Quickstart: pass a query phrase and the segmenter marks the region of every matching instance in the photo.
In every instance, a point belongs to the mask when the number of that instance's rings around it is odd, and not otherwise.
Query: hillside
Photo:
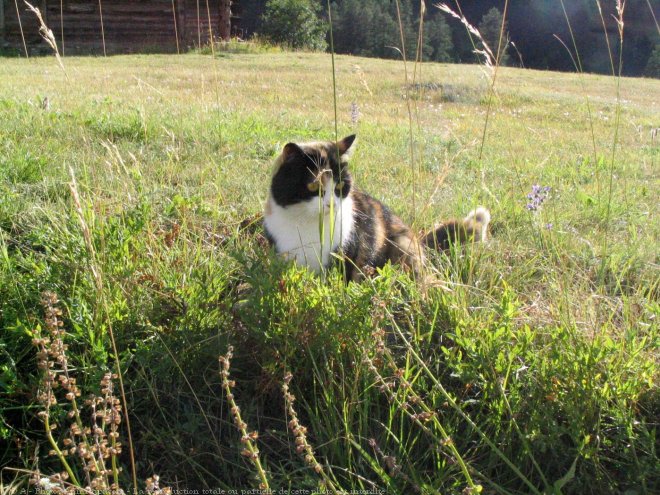
[[[337,56],[337,136],[359,135],[351,166],[357,186],[380,199],[420,231],[447,217],[461,217],[476,205],[487,205],[494,217],[491,242],[431,258],[429,269],[439,284],[424,288],[395,265],[362,284],[345,285],[336,269],[321,278],[280,262],[267,250],[258,219],[268,192],[272,161],[287,142],[335,138],[333,75],[329,54],[274,53],[64,58],[65,74],[52,58],[3,59],[0,83],[0,383],[0,435],[6,442],[1,465],[50,473],[63,470],[50,450],[38,412],[39,374],[33,340],[36,327],[46,333],[42,292],[58,294],[45,308],[60,307],[70,367],[84,393],[96,392],[104,372],[115,369],[112,332],[122,367],[139,480],[158,472],[162,484],[180,489],[247,489],[268,481],[271,489],[381,490],[387,493],[488,493],[598,493],[652,493],[660,489],[655,439],[660,402],[658,392],[658,205],[660,145],[660,81],[501,68],[491,93],[490,75],[479,66],[431,64],[404,69],[403,62]],[[234,400],[250,430],[256,430],[263,471],[246,458],[221,382],[217,358],[233,345],[231,372]],[[307,426],[316,461],[299,457],[281,387],[288,371],[299,421]],[[70,403],[63,393],[51,410],[58,444],[66,435]],[[121,486],[131,485],[128,439],[122,423]],[[10,493],[26,485],[26,474],[3,470],[3,487]],[[534,184],[551,188],[539,209],[526,208]]]

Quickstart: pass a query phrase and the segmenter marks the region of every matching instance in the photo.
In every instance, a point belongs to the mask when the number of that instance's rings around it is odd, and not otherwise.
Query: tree
[[[452,31],[449,25],[441,15],[436,15],[425,21],[424,26],[424,54],[429,60],[443,62],[448,62],[452,61],[453,42],[452,39]]]
[[[500,34],[503,30],[502,44],[499,59],[499,65],[507,65],[509,60],[509,56],[507,52],[508,44],[508,27],[506,22],[503,27],[503,14],[494,6],[483,16],[478,26],[478,29],[483,39],[492,51],[494,57],[497,57],[498,46],[500,38]]]
[[[413,1],[403,1],[398,3],[397,9],[397,2],[390,2],[390,8],[391,16],[395,23],[396,27],[396,42],[391,45],[401,49],[401,27],[403,28],[404,40],[406,52],[406,57],[410,60],[414,60],[416,55],[417,47],[419,23],[419,15],[415,16],[413,10]],[[399,13],[402,27],[399,26]],[[401,55],[397,54],[396,58]]]
[[[656,45],[649,58],[645,69],[644,74],[647,77],[656,78],[660,78],[660,44],[656,44]]]
[[[418,19],[413,8],[413,2],[409,0],[400,2],[398,12],[396,3],[379,0],[342,0],[333,4],[333,29],[335,45],[335,50],[340,53],[347,53],[365,56],[373,56],[385,58],[401,58],[401,34],[398,19],[400,12],[403,28],[407,59],[413,59],[415,55],[417,42]]]
[[[262,33],[266,38],[275,43],[285,44],[292,48],[297,49],[305,48],[315,50],[325,50],[327,46],[326,39],[327,26],[319,14],[319,4],[310,0],[268,0],[262,19]]]
[[[231,38],[231,10],[232,0],[220,0],[219,5],[219,32],[220,38],[224,41],[229,41]]]
[[[333,4],[333,34],[335,51],[339,53],[345,53],[357,55],[371,55],[366,51],[367,41],[367,26],[371,26],[371,21],[373,14],[373,2],[369,0],[362,2],[359,0],[345,0],[339,4]]]
[[[386,58],[400,58],[399,54],[393,47],[400,47],[400,35],[399,28],[395,19],[389,12],[380,8],[374,8],[372,17],[369,24],[365,26],[367,38],[366,47],[370,56]]]
[[[246,38],[251,36],[261,31],[261,21],[265,8],[263,0],[240,0],[240,26]]]

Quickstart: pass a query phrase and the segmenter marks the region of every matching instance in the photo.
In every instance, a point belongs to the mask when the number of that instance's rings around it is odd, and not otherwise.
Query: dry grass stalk
[[[19,29],[24,50],[24,51],[26,58],[29,58],[29,53],[27,47],[23,29],[22,24],[22,22],[20,12],[18,6],[18,0],[15,0],[15,6],[18,23]]]
[[[496,58],[491,49],[477,28],[470,24],[467,20],[464,15],[457,13],[446,4],[436,4],[435,6],[444,12],[459,20],[466,28],[469,32],[479,39],[483,45],[483,49],[474,48],[474,53],[484,56],[484,65],[491,73],[494,70]]]
[[[175,2],[176,1],[172,0],[172,10],[174,27],[177,52],[177,54],[180,54],[179,36],[177,23],[176,8]]]
[[[236,427],[241,435],[241,442],[245,447],[240,454],[249,459],[256,469],[260,480],[259,489],[265,491],[266,493],[270,492],[269,482],[266,473],[261,464],[259,456],[259,451],[256,445],[256,441],[258,438],[258,431],[247,432],[248,425],[243,420],[241,415],[239,406],[236,404],[232,390],[235,386],[235,381],[229,379],[229,372],[232,356],[233,358],[233,347],[229,346],[226,355],[218,357],[221,368],[220,373],[223,387],[230,406],[230,410]]]
[[[68,363],[66,355],[66,346],[63,341],[64,330],[61,328],[63,324],[60,318],[62,313],[58,306],[59,301],[56,295],[50,292],[44,292],[41,301],[45,311],[45,326],[47,335],[43,336],[39,326],[34,330],[32,343],[38,348],[37,357],[37,368],[43,372],[40,390],[37,396],[37,401],[45,408],[37,414],[43,422],[49,442],[52,448],[50,454],[58,457],[65,471],[57,475],[57,482],[71,479],[74,484],[79,485],[73,470],[66,459],[68,452],[62,451],[51,433],[59,425],[50,423],[50,408],[58,404],[54,389],[61,385],[66,390],[66,397],[71,403],[72,411],[77,423],[81,421],[76,399],[80,394],[75,382],[69,375]],[[37,480],[42,481],[37,472]]]
[[[91,259],[90,266],[97,290],[100,294],[103,290],[103,283],[100,271],[96,265],[95,260],[95,251],[90,230],[85,219],[83,210],[78,191],[77,183],[73,169],[69,167],[71,179],[69,186],[73,199],[76,212],[80,223],[83,236],[89,255]]]
[[[366,79],[366,76],[363,70],[360,65],[356,64],[353,64],[353,72],[357,74],[358,78],[365,89],[371,97],[373,97],[373,93],[370,88]]]
[[[74,204],[90,259],[89,266],[92,272],[97,292],[97,298],[106,315],[108,314],[108,310],[103,288],[103,283],[101,271],[96,262],[96,256],[91,234],[90,230],[85,219],[75,176],[73,169],[69,167],[71,178],[69,186],[74,202]],[[127,407],[127,403],[120,362],[111,320],[108,317],[107,327],[115,359],[115,363],[121,398],[124,405],[124,418],[126,425],[133,483],[133,492],[137,495],[138,488],[137,483],[137,472],[129,417]]]
[[[296,452],[303,457],[306,463],[322,478],[325,485],[325,489],[330,491],[335,494],[342,493],[334,484],[316,458],[312,447],[307,440],[307,428],[300,423],[293,405],[295,397],[289,390],[289,386],[293,375],[289,372],[285,372],[282,388],[287,414],[290,419],[288,423],[289,429],[294,433],[296,448]]]
[[[623,18],[626,4],[625,0],[616,0],[616,16],[613,16],[617,24],[620,39],[623,40],[624,22]]]
[[[104,57],[107,56],[106,48],[105,35],[104,28],[103,15],[102,2],[103,1],[99,0],[98,4],[99,6],[99,12],[101,28],[102,41],[103,51]]]
[[[55,54],[57,62],[64,73],[66,78],[68,79],[68,75],[66,71],[62,62],[57,44],[52,30],[47,27],[39,9],[35,7],[25,0],[23,1],[27,6],[36,16],[38,20],[40,25],[39,32],[41,36],[46,42],[53,50]]]
[[[616,72],[612,55],[612,52],[610,44],[608,31],[606,25],[601,6],[600,0],[596,0],[596,3],[598,10],[601,22],[603,29],[604,36],[610,61],[612,74],[614,76]]]

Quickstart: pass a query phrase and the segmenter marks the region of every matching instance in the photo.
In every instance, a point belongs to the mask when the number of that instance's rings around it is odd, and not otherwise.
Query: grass
[[[227,52],[215,59],[202,55],[65,58],[68,79],[52,59],[4,59],[0,88],[0,342],[2,466],[52,473],[63,471],[57,458],[49,457],[36,392],[40,380],[31,339],[42,319],[41,292],[54,291],[60,299],[70,365],[82,390],[100,395],[98,383],[115,366],[108,328],[113,329],[122,366],[140,480],[158,472],[161,484],[175,488],[237,490],[263,485],[278,489],[380,490],[390,493],[517,493],[653,493],[660,489],[657,448],[658,396],[658,260],[657,171],[660,149],[651,132],[658,125],[660,81],[622,78],[619,101],[614,78],[500,68],[483,151],[480,158],[489,83],[478,66],[427,64],[418,80],[405,89],[401,63],[336,55],[338,127],[341,136],[357,132],[359,141],[351,166],[357,184],[421,229],[483,203],[494,213],[493,241],[431,262],[444,287],[424,292],[396,267],[386,267],[375,279],[346,287],[337,272],[319,278],[278,261],[267,249],[255,219],[266,199],[272,159],[289,140],[332,139],[335,126],[330,56],[326,54]],[[412,208],[407,92],[414,112],[416,212]],[[537,212],[525,209],[533,184],[552,187],[549,196]],[[10,493],[25,486],[28,476],[5,469],[2,488]],[[91,234],[86,241],[69,187],[71,168],[76,178],[83,220]],[[231,383],[222,381],[218,359],[232,344]],[[119,457],[121,486],[131,486],[127,447]],[[59,420],[69,406],[62,396],[50,413]],[[613,164],[610,155],[615,130],[618,142]],[[359,122],[350,120],[353,102],[359,110]],[[66,435],[65,420],[52,435]],[[609,194],[610,166],[615,180]]]

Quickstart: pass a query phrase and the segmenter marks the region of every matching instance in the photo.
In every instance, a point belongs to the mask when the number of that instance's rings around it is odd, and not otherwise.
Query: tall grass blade
[[[105,58],[107,56],[106,47],[105,33],[104,29],[103,12],[102,4],[102,0],[98,0],[99,12],[101,30],[102,42],[103,54]]]
[[[174,30],[176,45],[177,54],[180,54],[179,38],[177,22],[177,15],[176,11],[175,0],[172,0],[172,11]]]
[[[577,44],[571,22],[564,4],[564,0],[560,0],[563,14],[567,24],[575,53],[575,58],[571,57],[575,66],[576,70],[580,76],[580,80],[585,92],[585,99],[590,127],[592,142],[594,165],[595,167],[598,161],[597,154],[597,150],[595,133],[592,113],[591,104],[587,96],[586,88],[584,84],[584,74]],[[566,43],[562,43],[566,48]],[[597,184],[600,184],[599,179]],[[556,36],[557,39],[560,39]]]
[[[411,181],[411,199],[412,213],[411,228],[416,228],[417,224],[416,220],[418,215],[416,202],[417,194],[417,176],[416,172],[414,136],[410,89],[407,60],[405,41],[405,29],[401,15],[400,2],[397,0],[395,1],[401,46],[399,51],[402,57],[404,69],[404,90],[408,120],[409,155],[410,161]],[[423,249],[419,245],[418,249]]]
[[[655,12],[651,4],[651,0],[646,0],[646,2],[648,6],[655,24],[658,33],[660,36],[660,25],[657,18],[656,17]]]
[[[97,292],[97,300],[102,306],[104,316],[107,318],[107,324],[108,334],[110,338],[119,383],[127,434],[133,484],[133,491],[134,495],[138,495],[137,472],[133,442],[130,421],[128,403],[126,397],[120,358],[113,330],[112,320],[109,313],[108,304],[105,294],[101,271],[96,261],[96,253],[92,240],[91,233],[86,221],[79,194],[76,179],[73,169],[69,168],[71,180],[69,187],[74,203],[75,210],[80,224],[89,258],[89,266],[93,276]]]
[[[61,44],[61,48],[62,56],[64,56],[64,19],[63,6],[64,0],[60,0],[60,18]]]
[[[26,58],[29,58],[29,55],[24,34],[20,12],[18,6],[18,0],[14,0],[17,17],[22,42]]]
[[[618,71],[616,77],[616,104],[614,128],[614,132],[611,151],[606,214],[605,223],[605,233],[603,236],[603,245],[601,261],[600,280],[602,286],[604,283],[604,276],[608,261],[609,237],[611,217],[611,209],[613,197],[614,177],[614,172],[618,142],[622,109],[621,98],[621,85],[623,61],[624,25],[625,0],[616,0],[616,14],[615,19],[619,36],[619,48]]]
[[[538,495],[542,495],[541,493],[512,461],[508,458],[470,417],[463,410],[456,402],[454,398],[449,394],[445,388],[411,344],[409,337],[406,336],[396,322],[395,317],[387,308],[386,310],[392,322],[392,326],[408,351],[415,361],[424,371],[426,375],[445,398],[450,407],[456,411],[474,430],[481,438],[529,489],[531,493]]]

